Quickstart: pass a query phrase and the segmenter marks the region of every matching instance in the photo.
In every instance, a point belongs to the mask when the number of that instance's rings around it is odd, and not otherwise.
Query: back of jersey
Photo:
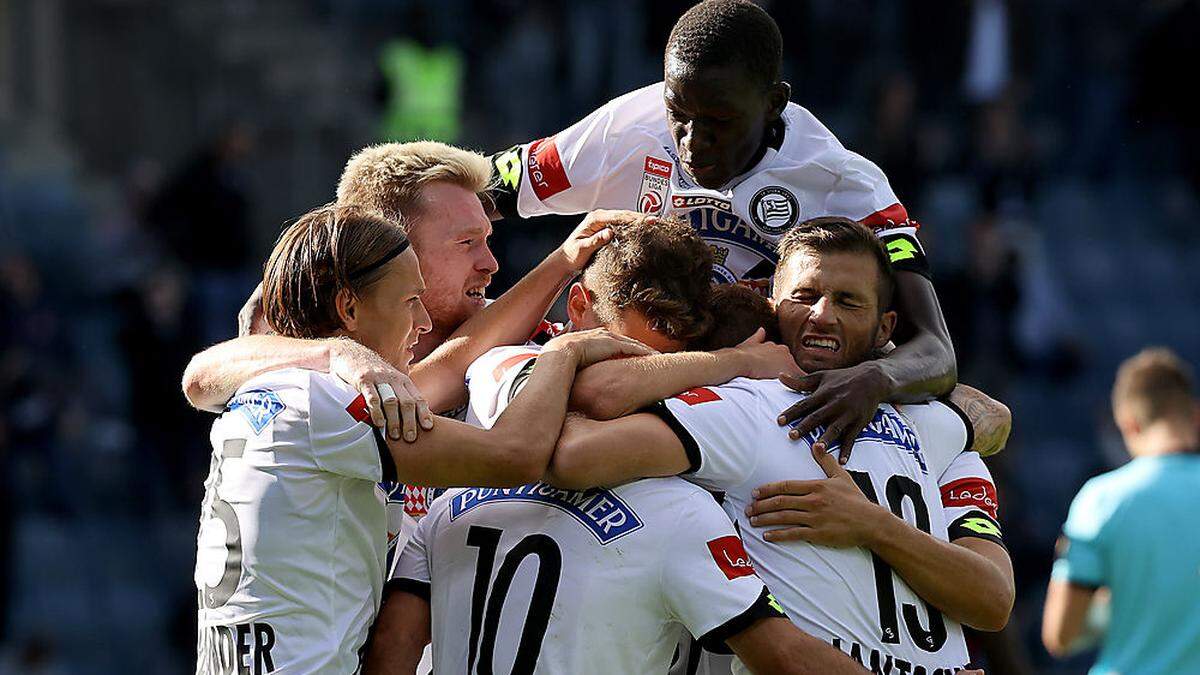
[[[454,490],[438,498],[402,553],[392,582],[431,600],[434,662],[436,672],[612,674],[665,673],[682,630],[717,641],[751,615],[771,616],[766,590],[755,574],[728,518],[706,492],[678,478],[648,479],[612,489],[563,490],[539,483],[511,489],[473,488]]]
[[[725,509],[735,521],[759,573],[795,623],[810,634],[829,641],[871,669],[888,673],[888,664],[900,672],[913,672],[918,665],[930,673],[963,666],[969,661],[961,626],[919,598],[886,563],[863,548],[831,548],[802,542],[770,543],[761,538],[764,530],[752,526],[744,512],[754,487],[781,480],[810,480],[827,478],[809,450],[820,433],[792,442],[774,418],[802,396],[775,381],[738,379],[724,386],[698,389],[666,401],[664,413],[674,418],[683,443],[693,449],[694,471],[685,477],[709,489],[725,491]],[[923,531],[945,541],[949,537],[936,480],[954,455],[962,451],[965,431],[956,438],[923,439],[904,416],[885,403],[858,439],[846,468],[865,495]]]

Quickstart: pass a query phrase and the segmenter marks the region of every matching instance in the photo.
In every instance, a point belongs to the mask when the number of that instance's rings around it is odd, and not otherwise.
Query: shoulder
[[[312,408],[314,398],[323,399],[335,394],[350,401],[356,393],[351,386],[331,374],[300,368],[291,368],[267,372],[250,379],[239,388],[227,405],[228,411],[250,409],[262,414],[270,413],[280,406],[302,412],[306,416]]]
[[[591,136],[595,138],[603,138],[607,145],[619,140],[624,144],[650,143],[661,132],[665,132],[665,109],[663,101],[663,84],[659,82],[634,90],[610,100],[589,116],[592,121],[586,126],[593,127],[588,135],[599,132],[601,136]],[[660,141],[654,140],[655,145]]]
[[[483,378],[497,383],[509,368],[526,362],[538,356],[542,350],[542,346],[530,343],[525,345],[496,347],[490,350],[475,360],[468,368],[466,378],[468,385],[477,378]]]

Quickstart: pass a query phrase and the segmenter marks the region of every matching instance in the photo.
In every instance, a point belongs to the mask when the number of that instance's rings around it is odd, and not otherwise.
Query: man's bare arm
[[[1100,631],[1088,627],[1088,616],[1094,604],[1105,601],[1108,596],[1101,596],[1099,589],[1078,585],[1066,580],[1052,578],[1049,584],[1043,614],[1042,641],[1048,652],[1057,657],[1064,657],[1091,646],[1099,636]]]
[[[782,373],[799,373],[798,367],[786,346],[763,341],[762,329],[737,347],[708,352],[680,352],[601,362],[583,370],[578,375],[571,392],[571,408],[594,420],[608,420],[627,415],[693,387],[722,384],[737,377],[773,378]]]
[[[748,628],[728,639],[725,643],[753,673],[768,675],[816,675],[859,674],[867,672],[839,650],[805,633],[785,618],[773,617],[758,620]]]
[[[385,595],[374,624],[365,654],[363,675],[414,675],[421,660],[424,648],[431,641],[431,610],[429,600],[400,589],[385,589]]]
[[[1013,416],[1007,406],[972,387],[958,383],[947,399],[966,416],[972,428],[974,441],[969,450],[973,450],[983,457],[991,456],[1001,451],[1005,446],[1011,430]]]
[[[679,437],[657,416],[646,412],[607,421],[596,421],[572,414],[564,425],[545,477],[551,484],[567,489],[585,489],[590,487],[619,485],[640,478],[676,475],[690,469],[690,461]]]

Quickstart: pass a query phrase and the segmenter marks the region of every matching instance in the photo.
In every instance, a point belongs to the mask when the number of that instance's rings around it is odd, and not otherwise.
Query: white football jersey
[[[656,410],[681,437],[694,469],[684,477],[706,488],[725,492],[725,510],[736,522],[755,567],[795,623],[809,633],[828,641],[868,668],[880,672],[950,672],[969,663],[962,627],[919,598],[883,561],[861,547],[837,549],[800,542],[768,543],[743,513],[756,486],[785,479],[818,479],[826,477],[807,450],[823,430],[817,430],[801,442],[792,442],[774,420],[780,412],[803,397],[776,381],[739,378],[723,386],[695,388],[667,401]],[[996,500],[990,477],[977,454],[964,452],[971,442],[969,427],[954,409],[938,402],[923,405],[881,406],[875,418],[857,440],[847,469],[866,495],[920,529],[946,541],[953,516],[963,535],[1000,540],[993,509],[986,519],[979,513],[980,505]],[[955,510],[943,508],[943,490],[954,494]]]
[[[782,616],[753,569],[730,520],[706,491],[675,477],[642,480],[612,489],[562,490],[539,482],[514,489],[472,488],[452,490],[435,500],[400,556],[392,584],[431,599],[434,665],[436,672],[477,673],[503,672],[595,674],[665,673],[684,630],[718,644],[761,617]],[[539,347],[496,348],[475,362],[468,372],[471,392],[470,417],[489,427],[521,386]]]
[[[396,476],[390,455],[373,430],[361,395],[333,375],[290,368],[256,377],[241,387],[211,429],[213,452],[201,514],[195,580],[199,595],[198,675],[252,673],[353,673],[359,668],[359,655],[381,600],[387,539],[385,496],[377,483]]]
[[[925,256],[916,236],[918,226],[899,201],[878,166],[842,146],[836,137],[804,107],[788,102],[773,142],[755,166],[716,191],[700,187],[682,170],[667,123],[661,82],[618,97],[558,134],[515,147],[493,157],[497,181],[496,203],[504,215],[576,214],[600,208],[633,210],[655,214],[678,214],[686,219],[713,248],[716,282],[739,282],[766,291],[778,259],[774,244],[792,225],[817,216],[845,216],[874,228],[887,245],[894,267],[927,274]]]

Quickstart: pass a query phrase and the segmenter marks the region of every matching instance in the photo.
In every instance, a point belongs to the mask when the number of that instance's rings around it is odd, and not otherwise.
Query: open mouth
[[[823,350],[833,353],[839,352],[840,346],[840,342],[835,338],[828,336],[809,336],[802,339],[801,343],[806,349]]]
[[[484,303],[486,286],[478,286],[470,288],[465,291],[465,295],[474,302],[479,303]]]

